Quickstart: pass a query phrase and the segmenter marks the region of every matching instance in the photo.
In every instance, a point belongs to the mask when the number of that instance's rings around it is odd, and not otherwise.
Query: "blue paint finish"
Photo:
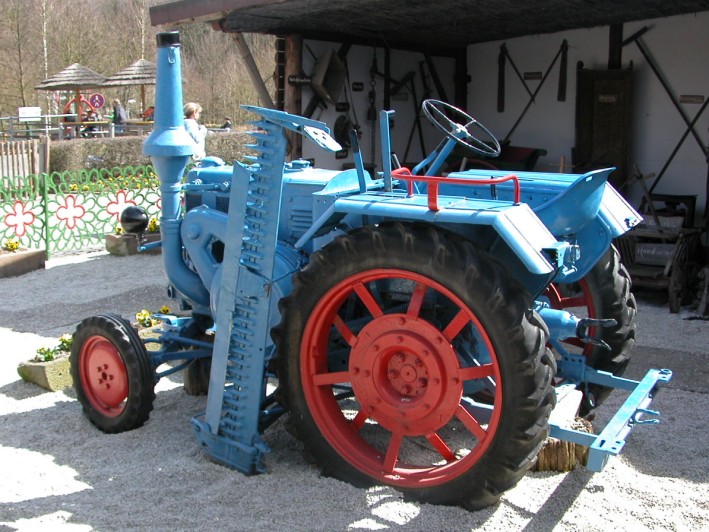
[[[625,445],[629,433],[638,425],[650,425],[659,423],[659,418],[650,416],[659,416],[658,413],[647,408],[656,394],[659,386],[667,384],[672,376],[672,371],[666,369],[650,370],[641,381],[634,381],[618,378],[609,373],[605,373],[604,377],[598,381],[607,386],[630,389],[631,393],[620,408],[598,435],[592,435],[551,424],[550,436],[590,447],[586,468],[591,471],[599,472],[604,468],[611,456],[619,455]]]
[[[518,172],[522,202],[514,203],[512,183],[479,186],[441,182],[434,208],[422,182],[411,196],[393,176],[389,124],[393,111],[380,113],[383,173],[374,177],[365,172],[355,135],[353,142],[355,169],[343,171],[312,168],[307,161],[286,162],[286,130],[301,134],[326,151],[340,150],[324,123],[275,110],[244,106],[256,115],[249,164],[226,165],[219,158],[207,158],[181,182],[194,145],[183,127],[179,39],[172,33],[158,35],[158,76],[156,88],[155,128],[144,144],[144,153],[150,155],[161,180],[162,206],[161,224],[164,265],[170,284],[169,293],[191,317],[160,316],[166,322],[153,355],[153,365],[181,359],[212,358],[206,412],[191,419],[198,441],[214,460],[248,474],[263,472],[268,448],[260,435],[283,411],[266,392],[268,362],[276,355],[269,331],[281,321],[277,302],[291,292],[291,277],[307,263],[311,254],[352,229],[392,220],[429,224],[454,233],[496,256],[531,293],[541,293],[553,280],[571,282],[584,277],[609,247],[612,240],[641,222],[638,213],[606,182],[612,168],[580,175]],[[654,420],[648,407],[657,386],[670,380],[669,370],[652,370],[640,383],[587,368],[584,358],[565,352],[561,340],[579,335],[579,319],[568,312],[548,309],[541,302],[536,306],[551,332],[551,340],[562,355],[558,375],[569,385],[595,383],[630,390],[631,395],[601,435],[593,436],[552,425],[552,435],[591,447],[589,469],[599,470],[610,456],[619,453],[631,428]],[[457,143],[452,137],[442,142],[411,171],[416,175],[436,175]],[[480,179],[506,176],[508,172],[473,170],[449,174],[455,178]],[[464,401],[484,418],[487,406],[466,397]],[[156,375],[156,379],[183,368],[184,364]],[[214,334],[214,343],[203,338]]]

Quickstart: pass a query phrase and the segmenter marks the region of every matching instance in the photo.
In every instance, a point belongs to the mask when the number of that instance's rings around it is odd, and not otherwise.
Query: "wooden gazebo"
[[[107,78],[105,76],[94,71],[77,63],[74,63],[53,76],[44,80],[34,87],[37,90],[58,91],[62,90],[75,92],[74,100],[69,101],[74,103],[74,107],[78,122],[82,121],[83,110],[84,104],[90,106],[86,100],[81,97],[81,91],[85,89],[101,87]]]
[[[144,59],[139,60],[105,79],[102,86],[107,87],[134,86],[140,86],[141,94],[141,114],[146,110],[146,102],[145,85],[155,85],[156,73],[156,65],[153,63]]]

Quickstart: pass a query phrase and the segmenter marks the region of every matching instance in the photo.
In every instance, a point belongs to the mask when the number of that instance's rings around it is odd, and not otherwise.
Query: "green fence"
[[[132,205],[143,207],[150,217],[158,217],[160,210],[159,180],[150,165],[109,169],[97,169],[37,175],[14,178],[3,178],[0,182],[0,245],[9,240],[19,241],[21,246],[36,249],[45,249],[48,257],[55,253],[81,249],[103,243],[106,234],[114,233],[118,224],[120,214],[125,207]]]

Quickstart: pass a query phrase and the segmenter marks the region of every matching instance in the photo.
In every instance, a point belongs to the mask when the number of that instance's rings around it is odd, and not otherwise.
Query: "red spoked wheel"
[[[325,473],[359,485],[381,483],[395,486],[415,498],[429,502],[479,508],[493,503],[524,474],[546,436],[548,415],[555,399],[550,383],[555,370],[553,360],[545,346],[545,334],[530,312],[525,294],[490,257],[479,257],[473,247],[434,229],[402,224],[359,230],[341,238],[311,258],[311,264],[294,279],[294,292],[283,302],[283,323],[275,335],[281,352],[287,353],[281,373],[288,391],[292,428]]]
[[[321,355],[301,358],[302,381],[305,397],[315,421],[325,437],[342,457],[379,481],[412,488],[445,483],[470,467],[488,447],[498,428],[502,399],[502,389],[496,353],[478,319],[467,306],[441,285],[426,277],[399,270],[370,270],[349,277],[331,289],[315,308],[303,333],[302,350]],[[412,297],[405,312],[389,314],[376,302],[369,286],[381,282],[412,282]],[[453,346],[454,339],[470,326],[479,331],[480,339],[492,356],[479,366],[463,367]],[[495,385],[491,386],[489,420],[479,421],[461,402],[464,383],[469,380],[487,380]],[[423,297],[446,298],[455,317],[445,327],[429,323],[422,315]],[[348,367],[343,371],[331,371],[328,367],[328,345],[333,327],[351,348]],[[359,300],[373,316],[357,335],[339,317],[342,305],[351,300]],[[335,387],[346,387],[350,382],[354,398],[344,410],[339,407]],[[405,441],[410,438],[427,440],[414,445],[414,459]],[[376,424],[382,429],[378,435],[370,434],[368,423]],[[447,441],[457,431],[455,442],[473,441],[459,446]],[[423,463],[424,454],[430,455]]]
[[[127,431],[143,425],[152,409],[154,398],[153,370],[149,356],[136,330],[125,320],[119,316],[108,314],[85,319],[79,325],[74,335],[70,360],[72,375],[79,402],[90,421],[104,432],[113,433]]]
[[[620,256],[615,248],[611,247],[585,277],[576,283],[571,284],[551,285],[547,290],[546,294],[552,307],[567,310],[579,317],[616,320],[616,326],[605,328],[591,328],[588,334],[607,343],[610,349],[595,345],[581,342],[577,339],[570,339],[565,341],[569,351],[586,357],[588,366],[598,370],[610,372],[617,376],[622,376],[632,356],[631,352],[635,342],[637,305],[631,290],[631,282],[630,275],[620,261]],[[581,415],[585,414],[602,403],[613,389],[596,385],[590,385],[584,392],[584,400],[581,406]]]

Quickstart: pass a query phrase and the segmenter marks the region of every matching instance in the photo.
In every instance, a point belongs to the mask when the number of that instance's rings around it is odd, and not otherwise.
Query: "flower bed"
[[[118,256],[124,256],[133,255],[139,253],[138,248],[138,237],[135,235],[125,235],[108,234],[105,238],[105,245],[106,249],[110,254]],[[160,234],[151,233],[143,235],[144,240],[143,243],[151,243],[160,240]],[[161,246],[147,251],[145,253],[157,254],[161,252]]]
[[[73,385],[71,374],[69,355],[73,339],[69,333],[60,337],[57,346],[50,348],[43,347],[38,349],[35,358],[19,364],[17,370],[22,379],[35,384],[50,391],[58,391]]]
[[[12,277],[21,275],[39,269],[44,269],[45,265],[46,255],[44,250],[32,250],[19,247],[19,242],[13,239],[9,239],[5,241],[0,249],[0,278]]]

